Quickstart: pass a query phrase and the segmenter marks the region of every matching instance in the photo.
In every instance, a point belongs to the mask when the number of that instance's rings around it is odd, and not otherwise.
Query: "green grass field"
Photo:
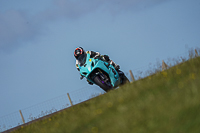
[[[190,61],[180,64],[165,71],[159,72],[153,75],[129,84],[127,84],[117,89],[80,104],[67,109],[46,119],[35,122],[29,125],[13,131],[13,133],[98,133],[140,133],[200,133],[200,57],[188,60]]]

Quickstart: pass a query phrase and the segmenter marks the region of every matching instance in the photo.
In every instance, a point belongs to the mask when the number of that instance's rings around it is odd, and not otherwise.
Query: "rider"
[[[79,47],[75,49],[74,54],[74,55],[76,59],[76,67],[79,72],[80,70],[78,66],[79,65],[81,65],[83,57],[84,58],[86,58],[87,54],[88,53],[89,53],[91,58],[95,58],[93,59],[99,58],[105,61],[114,66],[114,68],[118,71],[120,68],[120,66],[115,63],[111,60],[110,59],[108,55],[100,55],[100,53],[98,52],[90,51],[86,51],[81,47]],[[92,83],[88,81],[89,84],[93,84]]]

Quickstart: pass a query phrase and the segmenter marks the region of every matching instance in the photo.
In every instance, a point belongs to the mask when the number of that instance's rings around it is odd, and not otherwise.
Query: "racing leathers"
[[[114,66],[116,70],[119,70],[120,69],[119,65],[118,65],[114,62],[111,60],[110,59],[108,55],[102,55],[98,52],[90,51],[86,51],[86,53],[89,53],[91,58],[99,58],[105,61]],[[76,67],[78,71],[80,71],[79,67],[80,63],[79,60],[76,60]],[[89,84],[93,85],[92,84],[92,83],[87,80]],[[83,78],[82,76],[81,79]]]
[[[118,65],[114,62],[111,60],[110,59],[108,55],[100,55],[100,53],[98,52],[90,51],[86,51],[86,53],[89,53],[91,58],[100,58],[105,61],[114,66],[116,70],[120,69],[119,65]],[[80,65],[79,61],[77,59],[76,62],[76,67],[79,72],[80,70],[78,66],[79,65]]]

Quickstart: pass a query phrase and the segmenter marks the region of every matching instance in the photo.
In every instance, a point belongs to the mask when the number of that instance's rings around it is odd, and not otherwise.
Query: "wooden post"
[[[25,124],[25,121],[23,116],[21,110],[19,110],[23,123]]]
[[[131,70],[129,70],[131,77],[133,83],[135,80],[133,74]]]
[[[196,49],[195,50],[195,56],[198,57],[198,53]]]
[[[168,67],[168,66],[164,61],[163,59],[162,62],[162,71],[166,70]]]
[[[67,93],[71,106],[73,106],[71,99],[69,95],[69,93]]]

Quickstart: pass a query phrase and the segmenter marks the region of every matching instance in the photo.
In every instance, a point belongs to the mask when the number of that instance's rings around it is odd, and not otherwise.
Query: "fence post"
[[[195,56],[198,57],[198,53],[196,49],[195,50]]]
[[[71,106],[73,106],[71,99],[69,95],[69,93],[67,93]]]
[[[23,123],[24,125],[25,123],[25,121],[23,116],[21,110],[19,110]]]
[[[168,66],[164,61],[163,59],[162,62],[162,71],[166,70],[168,67]]]
[[[131,70],[129,70],[131,77],[133,83],[135,80],[133,74]]]

